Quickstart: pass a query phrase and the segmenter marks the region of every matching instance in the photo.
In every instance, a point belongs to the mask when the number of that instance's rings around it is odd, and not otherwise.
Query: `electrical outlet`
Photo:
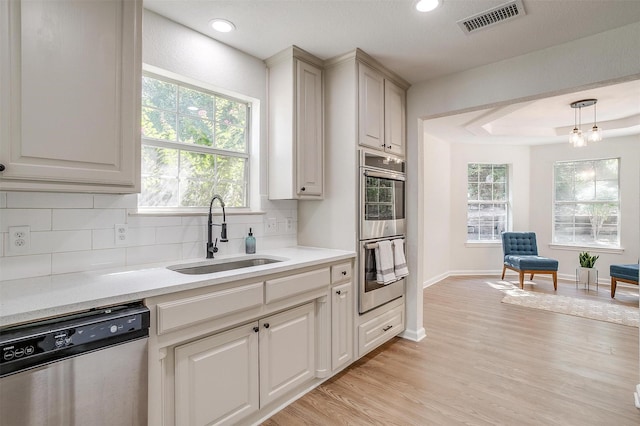
[[[273,218],[265,218],[264,223],[264,233],[267,234],[275,234],[277,231],[277,222],[276,218],[271,217]]]
[[[127,245],[128,243],[128,225],[124,224],[116,224],[115,227],[115,245],[118,246]]]
[[[13,254],[26,253],[30,248],[30,226],[15,226],[13,227],[9,227],[9,243],[8,252]]]
[[[292,232],[293,230],[293,218],[289,217],[286,218],[285,227],[285,231],[288,232]]]

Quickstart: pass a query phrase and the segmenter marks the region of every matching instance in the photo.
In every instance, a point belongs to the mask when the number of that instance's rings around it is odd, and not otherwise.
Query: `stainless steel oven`
[[[360,151],[360,177],[359,244],[359,310],[361,314],[380,306],[403,295],[405,290],[404,278],[386,285],[378,283],[376,279],[376,253],[375,249],[379,241],[396,239],[405,237],[406,218],[405,213],[405,164],[403,160]]]
[[[363,240],[405,234],[405,165],[404,161],[362,151],[360,155],[360,235],[359,239]]]
[[[359,264],[359,313],[364,313],[399,297],[404,294],[404,278],[385,285],[378,283],[376,279],[376,256],[375,247],[379,241],[398,238],[402,238],[404,236],[395,236],[391,238],[385,238],[360,241]]]

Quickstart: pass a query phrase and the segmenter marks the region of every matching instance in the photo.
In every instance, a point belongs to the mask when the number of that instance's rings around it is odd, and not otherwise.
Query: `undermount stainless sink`
[[[176,272],[193,275],[206,274],[232,270],[280,262],[283,260],[268,258],[251,258],[249,259],[214,261],[216,263],[202,262],[169,266],[167,268]]]

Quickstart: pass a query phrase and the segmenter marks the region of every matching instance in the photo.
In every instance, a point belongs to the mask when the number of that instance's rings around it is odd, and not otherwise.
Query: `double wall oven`
[[[399,297],[404,294],[404,278],[386,285],[380,284],[376,281],[376,253],[375,249],[378,242],[384,240],[392,240],[405,237],[406,222],[405,209],[405,163],[401,160],[367,152],[361,150],[359,173],[360,177],[359,240],[359,313],[364,313]]]

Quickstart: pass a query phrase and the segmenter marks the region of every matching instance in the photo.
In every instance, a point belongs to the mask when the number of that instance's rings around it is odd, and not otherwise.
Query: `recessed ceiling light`
[[[225,33],[233,31],[235,29],[235,25],[231,22],[227,20],[223,19],[214,19],[209,22],[209,23],[212,28],[217,31]]]
[[[420,12],[429,12],[433,10],[439,6],[440,4],[440,0],[420,0],[415,4],[416,9]]]

